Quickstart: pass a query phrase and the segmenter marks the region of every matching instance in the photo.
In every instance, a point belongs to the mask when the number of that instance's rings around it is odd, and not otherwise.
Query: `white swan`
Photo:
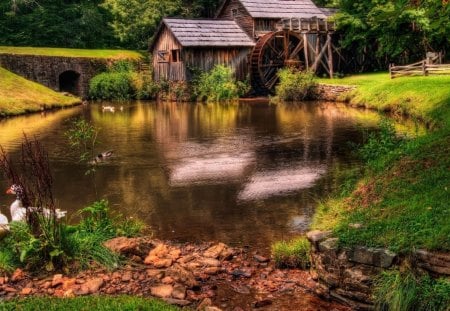
[[[16,195],[16,200],[11,204],[10,209],[11,217],[12,221],[19,221],[26,222],[26,209],[23,205],[22,201],[24,193],[22,186],[18,185],[13,185],[5,192],[8,194]],[[55,214],[57,219],[59,219],[66,216],[67,211],[62,211],[59,209],[55,209]],[[52,213],[50,209],[44,208],[43,211],[43,215],[46,217],[50,217]],[[27,207],[32,211],[36,211],[38,207]]]

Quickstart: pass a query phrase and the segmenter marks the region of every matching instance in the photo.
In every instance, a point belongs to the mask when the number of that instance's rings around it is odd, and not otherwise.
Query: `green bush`
[[[446,311],[450,310],[450,281],[445,279],[432,279],[429,275],[419,276],[415,275],[412,271],[408,270],[403,272],[397,271],[391,271],[383,272],[376,281],[374,293],[376,306],[378,310],[418,311]]]
[[[305,269],[310,266],[310,259],[309,255],[310,249],[310,244],[308,240],[304,237],[300,237],[287,241],[281,241],[277,242],[272,245],[272,255],[274,259],[276,266],[280,268],[300,268]]]
[[[138,72],[136,69],[136,64],[130,61],[122,60],[123,61],[118,61],[111,65],[107,72],[101,73],[97,75],[90,81],[89,92],[91,98],[99,100],[118,100],[141,99],[147,99],[154,98],[159,89],[156,83],[153,82],[150,75]]]
[[[276,88],[276,95],[280,100],[289,101],[299,101],[307,99],[311,96],[316,86],[315,77],[313,73],[308,71],[304,72],[298,70],[293,68],[285,68],[278,71],[278,75],[280,80]]]
[[[132,78],[129,72],[107,72],[106,73],[102,73],[94,77],[90,82],[90,87],[89,91],[90,97],[94,99],[105,100],[111,99],[122,100],[127,100],[132,98],[133,93],[133,89]]]
[[[198,79],[194,79],[193,86],[194,92],[198,99],[215,102],[223,100],[231,100],[236,99],[243,95],[250,90],[247,83],[235,80],[232,68],[221,65],[217,65],[209,72],[204,72],[199,75]]]

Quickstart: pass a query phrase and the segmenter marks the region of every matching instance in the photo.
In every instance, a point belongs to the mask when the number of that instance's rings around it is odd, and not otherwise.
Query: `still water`
[[[55,182],[54,191],[58,207],[68,211],[73,222],[77,210],[100,198],[105,198],[109,201],[111,209],[128,217],[138,218],[148,224],[157,238],[191,242],[217,240],[234,245],[266,248],[272,241],[289,237],[307,230],[318,201],[327,197],[334,190],[341,186],[340,171],[359,165],[352,152],[349,142],[358,143],[362,138],[362,129],[374,130],[380,118],[375,112],[354,109],[332,103],[321,102],[272,105],[266,102],[231,104],[180,104],[174,103],[134,102],[127,104],[117,104],[114,112],[105,110],[98,104],[39,115],[24,116],[0,121],[0,143],[15,159],[19,158],[22,132],[38,137],[48,149]],[[96,153],[114,149],[114,156],[97,167],[94,183],[91,176],[86,176],[87,164],[78,163],[76,156],[70,149],[64,135],[76,118],[84,118],[100,129]],[[14,198],[0,194],[0,205],[2,212],[9,216],[9,206]],[[0,184],[6,188],[6,182],[2,177]],[[398,128],[404,130],[406,125],[398,124]]]

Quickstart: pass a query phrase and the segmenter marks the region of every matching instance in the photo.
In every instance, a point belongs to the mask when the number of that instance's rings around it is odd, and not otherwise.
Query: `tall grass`
[[[446,311],[450,310],[450,281],[445,279],[432,279],[429,275],[421,276],[416,275],[409,269],[403,272],[397,271],[391,271],[383,272],[374,284],[375,288],[374,292],[376,308],[379,310],[412,311]]]
[[[280,100],[287,101],[299,101],[307,99],[311,96],[314,90],[316,84],[315,79],[314,73],[310,72],[305,72],[292,68],[285,68],[278,71],[278,75],[280,80],[278,85],[276,87],[276,98]]]
[[[274,259],[276,266],[280,268],[300,268],[305,269],[310,266],[310,256],[309,258],[310,245],[309,241],[304,237],[300,237],[287,241],[281,241],[275,242],[272,246],[272,256]]]

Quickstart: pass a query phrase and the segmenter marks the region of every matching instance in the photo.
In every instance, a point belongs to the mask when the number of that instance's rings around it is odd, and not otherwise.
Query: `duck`
[[[9,222],[8,218],[3,214],[0,211],[0,239],[6,236],[9,232],[10,231]]]
[[[113,106],[108,106],[102,105],[102,110],[105,111],[114,113],[115,111],[115,107]]]
[[[10,207],[11,219],[12,221],[16,221],[25,222],[26,220],[26,216],[27,208],[24,207],[22,202],[24,195],[24,188],[20,185],[14,184],[7,189],[6,194],[16,195],[16,200],[12,203]],[[56,219],[60,219],[66,216],[67,211],[63,211],[59,209],[55,209]],[[43,208],[43,215],[48,218],[52,215],[52,211],[47,208]],[[39,209],[36,207],[27,207],[31,211],[36,211]]]
[[[103,161],[108,158],[112,157],[113,156],[114,150],[109,150],[99,153],[91,162],[91,164],[96,164]]]

